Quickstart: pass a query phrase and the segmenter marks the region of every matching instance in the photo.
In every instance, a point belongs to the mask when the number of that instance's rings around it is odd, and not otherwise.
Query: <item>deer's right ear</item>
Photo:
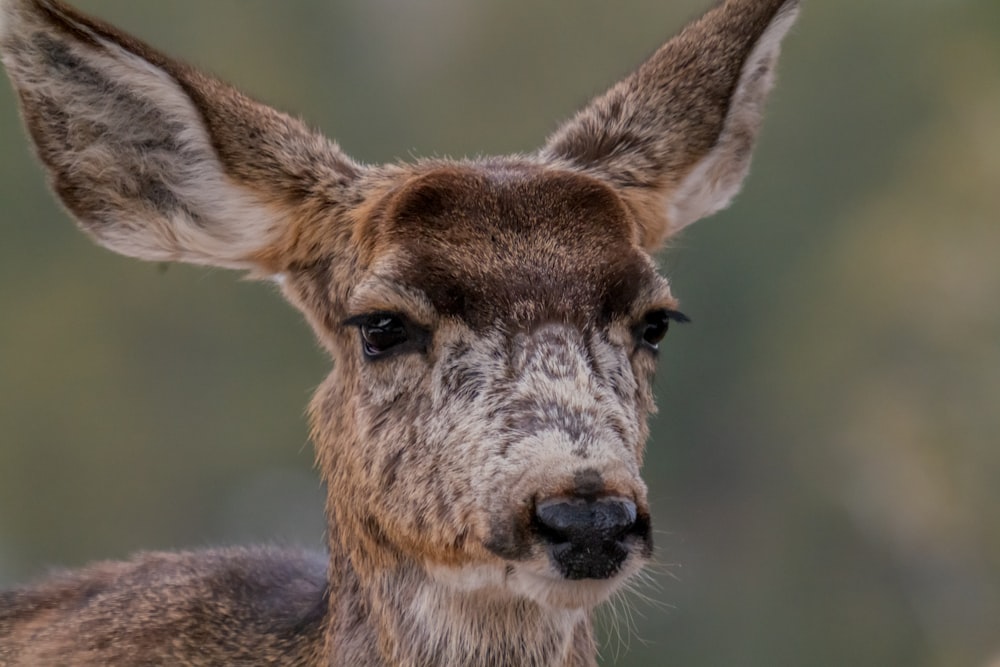
[[[364,171],[334,145],[298,121],[251,100],[230,87],[166,57],[138,41],[55,0],[0,0],[0,54],[19,96],[24,119],[55,190],[82,227],[101,244],[123,254],[149,260],[180,261],[270,272],[282,271],[279,258],[291,252],[309,211],[339,211]]]
[[[589,173],[615,185],[634,212],[640,228],[638,242],[652,252],[681,228],[726,206],[736,194],[748,170],[751,151],[760,126],[762,106],[773,82],[773,72],[780,46],[797,13],[798,0],[727,0],[669,41],[631,75],[592,102],[552,136],[540,154],[548,163]]]

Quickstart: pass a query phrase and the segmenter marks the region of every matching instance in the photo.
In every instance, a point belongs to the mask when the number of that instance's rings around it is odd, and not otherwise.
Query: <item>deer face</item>
[[[384,196],[362,227],[372,246],[359,261],[358,277],[333,315],[321,319],[338,324],[330,333],[336,357],[335,372],[313,405],[325,470],[338,470],[330,483],[343,490],[343,514],[373,538],[421,558],[431,571],[451,582],[473,567],[483,586],[514,589],[545,602],[565,606],[591,606],[648,557],[652,548],[646,488],[639,476],[658,339],[677,306],[648,256],[636,243],[637,227],[626,205],[610,187],[591,177],[523,162],[441,167],[411,176]]]

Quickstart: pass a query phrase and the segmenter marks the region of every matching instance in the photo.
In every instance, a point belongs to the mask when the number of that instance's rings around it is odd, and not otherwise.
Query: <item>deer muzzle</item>
[[[616,497],[595,498],[575,497],[561,497],[541,501],[535,507],[534,528],[546,546],[551,561],[566,579],[606,579],[615,575],[631,552],[630,542],[650,543],[650,525],[648,519],[639,517],[635,503],[627,499]]]

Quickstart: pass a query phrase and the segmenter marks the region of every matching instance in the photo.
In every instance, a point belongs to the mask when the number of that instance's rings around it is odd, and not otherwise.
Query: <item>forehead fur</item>
[[[519,163],[438,167],[415,177],[389,196],[373,225],[377,240],[373,269],[423,292],[440,315],[459,317],[476,328],[502,321],[509,325],[526,326],[542,321],[567,321],[583,326],[605,322],[630,312],[633,303],[658,280],[649,257],[634,244],[636,229],[631,214],[614,190],[596,179],[577,173]]]

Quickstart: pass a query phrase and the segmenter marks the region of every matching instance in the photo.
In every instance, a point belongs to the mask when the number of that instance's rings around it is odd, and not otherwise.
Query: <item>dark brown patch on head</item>
[[[377,234],[394,255],[399,280],[423,291],[442,315],[459,317],[477,329],[500,322],[516,330],[547,321],[569,322],[581,326],[604,323],[626,311],[653,273],[644,255],[633,246],[634,224],[624,204],[611,188],[587,176],[519,163],[489,163],[485,165],[438,168],[415,178],[393,196],[380,220],[375,222]]]

